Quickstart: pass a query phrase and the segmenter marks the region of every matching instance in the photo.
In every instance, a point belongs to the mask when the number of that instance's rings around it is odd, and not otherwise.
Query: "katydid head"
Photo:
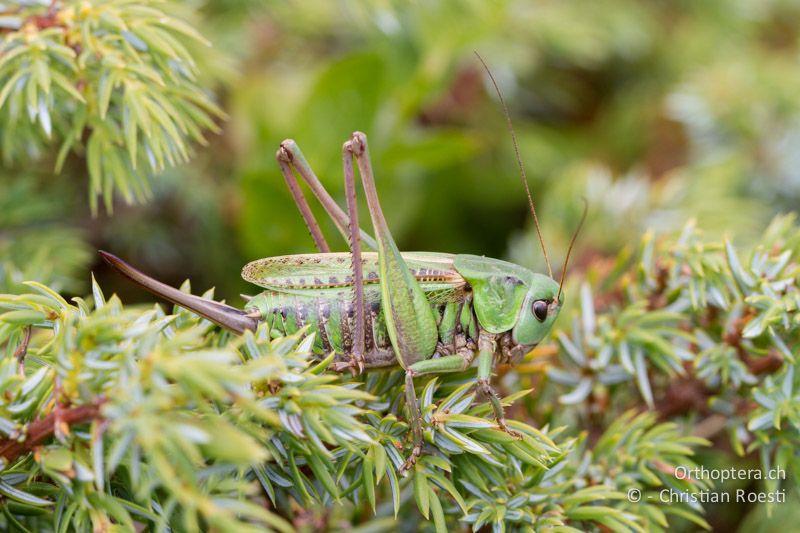
[[[551,329],[563,304],[563,286],[571,252],[586,216],[588,205],[584,199],[585,203],[583,213],[578,226],[572,238],[566,255],[559,283],[551,277],[532,272],[528,283],[529,289],[522,306],[522,310],[512,331],[512,338],[515,343],[523,346],[536,345],[541,342]],[[528,306],[530,312],[525,311]]]
[[[563,296],[559,290],[559,283],[547,275],[535,273],[518,265],[500,260],[470,255],[457,255],[454,259],[454,267],[469,284],[472,290],[473,307],[480,327],[491,334],[507,334],[511,342],[508,362],[514,362],[542,340],[551,330],[563,303]]]
[[[561,309],[563,302],[563,296],[560,292],[558,283],[547,275],[532,273],[530,277],[528,289],[515,324],[512,330],[512,340],[517,344],[525,346],[531,346],[539,344],[550,331]]]

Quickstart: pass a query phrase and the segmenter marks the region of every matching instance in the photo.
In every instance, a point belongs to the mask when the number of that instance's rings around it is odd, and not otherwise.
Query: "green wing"
[[[273,291],[297,294],[313,291],[319,296],[341,294],[341,289],[352,287],[352,275],[351,254],[344,252],[279,256],[261,259],[248,263],[242,270],[242,278],[256,285]],[[463,277],[453,268],[453,255],[427,252],[405,252],[402,256],[431,303],[444,303],[458,300],[463,298],[467,284]],[[372,252],[363,252],[362,259],[365,285],[379,285],[378,253]]]

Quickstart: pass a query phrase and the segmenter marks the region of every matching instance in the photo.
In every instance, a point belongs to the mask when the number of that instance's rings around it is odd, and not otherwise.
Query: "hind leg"
[[[388,335],[400,366],[407,370],[405,383],[406,403],[412,431],[413,445],[411,456],[401,470],[406,471],[414,464],[422,449],[423,438],[421,413],[414,389],[412,365],[418,361],[428,359],[434,354],[438,337],[436,318],[425,294],[405,262],[390,232],[378,199],[372,168],[369,159],[366,135],[356,131],[344,146],[345,152],[357,163],[377,243],[381,297]]]
[[[331,250],[324,238],[294,175],[293,169],[301,176],[332,220],[343,237],[348,238],[349,232],[350,218],[331,196],[314,173],[297,144],[291,138],[282,142],[276,156],[285,180],[317,246],[322,253]],[[370,249],[378,249],[375,240],[368,234],[359,228],[360,239]]]

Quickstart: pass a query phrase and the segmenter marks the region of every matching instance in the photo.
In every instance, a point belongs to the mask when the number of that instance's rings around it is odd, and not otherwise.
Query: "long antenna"
[[[529,187],[527,178],[521,158],[516,136],[507,106],[498,85],[488,66],[478,52],[474,51],[475,55],[484,67],[501,103],[512,140],[515,153],[522,181],[524,186],[540,244],[544,255],[550,277],[552,278],[553,274],[549,259],[543,239],[542,233]]]
[[[572,250],[587,215],[588,209],[588,201],[583,197],[584,207],[583,212],[579,223],[572,237],[565,259],[559,284],[559,289],[557,294],[556,301],[559,301],[564,282],[568,264]]]

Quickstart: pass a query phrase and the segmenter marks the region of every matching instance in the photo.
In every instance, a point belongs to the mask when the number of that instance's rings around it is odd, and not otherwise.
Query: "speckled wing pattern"
[[[278,292],[294,293],[312,291],[334,295],[341,292],[325,289],[345,289],[352,286],[352,276],[351,253],[324,253],[278,256],[256,260],[245,265],[242,271],[242,279],[266,289]],[[466,281],[453,267],[454,255],[450,254],[426,252],[405,252],[401,255],[432,305],[462,300],[468,287]],[[378,254],[374,252],[364,252],[362,257],[365,286],[379,285]]]

